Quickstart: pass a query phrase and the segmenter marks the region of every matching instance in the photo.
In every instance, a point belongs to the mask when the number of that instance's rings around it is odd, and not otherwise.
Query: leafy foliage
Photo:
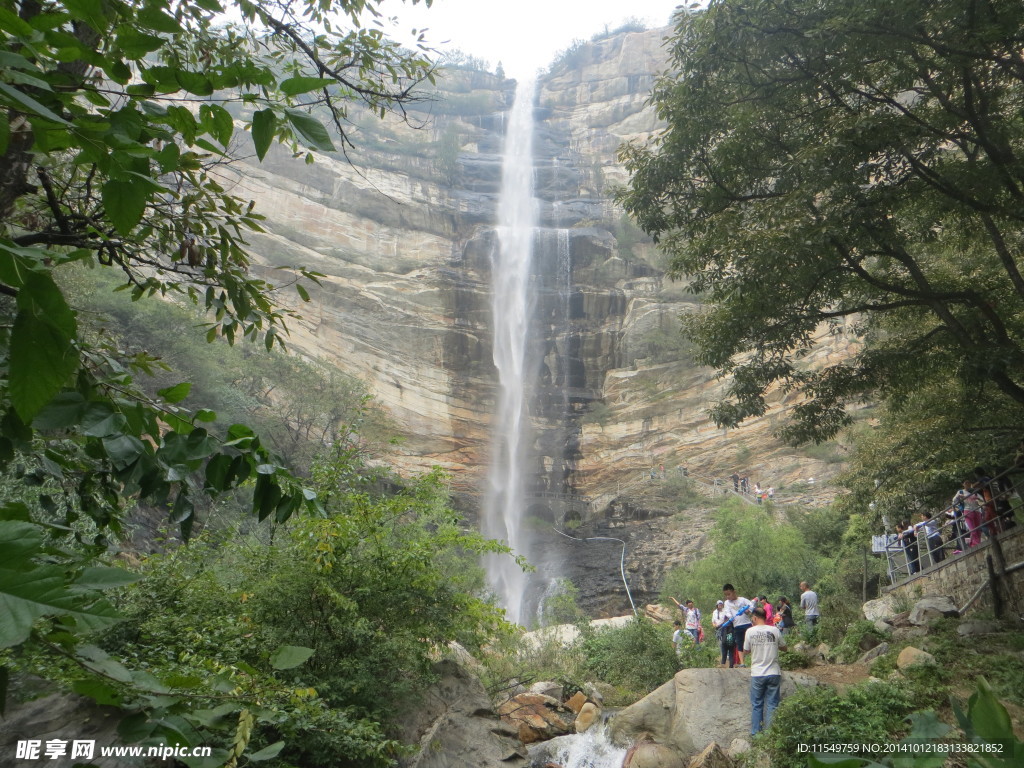
[[[717,423],[730,426],[766,411],[765,392],[776,385],[800,395],[785,436],[795,441],[827,439],[852,420],[845,405],[869,396],[899,400],[925,387],[952,379],[975,399],[994,396],[1014,406],[1004,417],[1019,425],[1024,395],[1024,281],[1018,267],[1024,224],[1019,203],[1024,175],[1019,99],[1024,80],[1016,52],[1024,10],[1013,0],[991,0],[979,8],[954,0],[833,4],[720,0],[701,13],[678,16],[670,48],[672,67],[657,83],[652,100],[668,128],[647,146],[629,146],[621,153],[633,179],[621,202],[672,257],[672,269],[711,303],[706,312],[688,317],[688,330],[701,349],[699,361],[729,375],[728,397],[712,411]],[[844,361],[813,369],[804,360],[822,331],[859,340],[858,350]]]
[[[992,752],[979,751],[974,753],[961,753],[970,768],[1000,768],[1017,764],[1024,753],[1024,743],[1017,739],[1007,710],[997,699],[985,678],[979,678],[977,691],[971,696],[966,713],[956,706],[956,715],[968,743],[994,747]],[[900,743],[908,747],[907,752],[893,752],[877,760],[850,754],[838,755],[811,755],[808,760],[810,768],[938,768],[946,764],[949,755],[941,751],[927,752],[913,750],[913,745],[922,745],[948,737],[951,727],[939,721],[934,712],[927,711],[910,715],[911,731]]]
[[[782,523],[766,515],[762,508],[754,509],[738,501],[732,501],[717,512],[715,524],[709,535],[714,553],[689,565],[673,569],[666,575],[662,590],[663,596],[692,599],[707,614],[721,597],[723,583],[733,583],[742,596],[752,597],[758,594],[766,594],[773,598],[777,595],[795,595],[800,581],[814,582],[821,569],[821,560],[808,545],[800,528],[790,523]]]
[[[810,744],[877,743],[894,741],[904,728],[904,719],[912,710],[911,701],[898,685],[881,682],[870,682],[851,687],[842,693],[825,686],[804,688],[782,700],[761,743],[770,756],[772,765],[781,768],[803,768],[807,759],[806,755],[797,754],[793,744]]]
[[[296,456],[311,443],[333,439],[339,412],[321,408],[323,399],[340,394],[336,386],[310,392],[309,406],[285,414],[283,433],[263,439],[245,422],[219,422],[215,410],[185,406],[193,385],[178,378],[149,387],[139,381],[164,369],[162,361],[88,322],[65,288],[71,265],[108,266],[134,301],[159,294],[192,303],[202,311],[207,341],[260,340],[268,350],[280,346],[290,312],[279,304],[277,289],[293,284],[301,300],[309,297],[299,280],[317,280],[315,272],[280,264],[273,282],[252,270],[245,237],[262,229],[254,204],[233,194],[233,163],[241,154],[315,154],[349,146],[344,119],[355,102],[378,114],[401,113],[416,84],[433,76],[425,48],[402,50],[378,25],[362,26],[361,18],[379,16],[377,0],[281,3],[202,0],[198,3],[61,1],[45,4],[26,1],[0,4],[0,351],[0,459],[4,537],[13,537],[0,576],[0,594],[13,619],[5,622],[2,642],[28,663],[46,654],[85,676],[75,681],[80,691],[108,703],[132,702],[141,712],[124,728],[133,741],[163,734],[168,742],[197,743],[196,729],[230,718],[235,740],[219,761],[234,765],[252,737],[262,696],[275,700],[282,731],[306,719],[354,739],[350,754],[381,763],[394,751],[375,723],[344,711],[333,713],[282,686],[262,656],[206,669],[207,701],[228,696],[231,708],[184,720],[166,694],[179,686],[127,665],[81,638],[117,620],[104,593],[129,580],[102,560],[111,537],[124,535],[127,510],[140,503],[162,510],[187,539],[203,504],[241,489],[255,518],[279,524],[301,511],[322,517],[327,509],[313,486],[298,479],[269,445],[274,443]],[[296,388],[327,378],[303,366],[280,363],[278,373]],[[225,652],[243,641],[223,635]],[[221,25],[234,12],[242,23]]]
[[[671,679],[679,668],[679,662],[665,629],[642,616],[637,616],[621,627],[607,627],[594,630],[588,623],[579,641],[584,660],[584,668],[597,679],[619,687],[626,702],[635,701]]]
[[[480,552],[506,549],[458,528],[454,514],[444,504],[443,478],[437,473],[418,479],[397,493],[372,492],[373,483],[353,489],[351,457],[340,453],[321,463],[314,474],[330,509],[327,518],[303,518],[269,543],[235,529],[203,534],[190,544],[144,560],[140,580],[125,589],[119,606],[125,620],[106,634],[99,647],[70,651],[74,663],[61,673],[76,691],[135,713],[139,738],[166,733],[174,724],[190,742],[218,745],[221,764],[235,734],[240,712],[250,713],[250,752],[281,743],[279,756],[288,763],[344,767],[389,765],[402,750],[392,733],[397,702],[410,702],[430,679],[429,666],[435,648],[455,639],[474,649],[503,627],[498,610],[474,596],[483,584],[476,563]],[[48,644],[21,663],[36,669],[70,657]],[[81,585],[125,581],[94,570]]]

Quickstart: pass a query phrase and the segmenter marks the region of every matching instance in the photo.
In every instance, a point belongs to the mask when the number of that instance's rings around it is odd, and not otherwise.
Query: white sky
[[[546,66],[558,52],[566,48],[576,39],[589,40],[593,34],[618,27],[627,20],[637,18],[650,28],[667,25],[679,0],[434,0],[432,7],[412,6],[397,0],[384,0],[381,9],[385,15],[399,18],[397,32],[404,33],[412,28],[427,29],[427,41],[440,50],[453,47],[489,62],[492,69],[500,60],[508,76],[520,78]]]

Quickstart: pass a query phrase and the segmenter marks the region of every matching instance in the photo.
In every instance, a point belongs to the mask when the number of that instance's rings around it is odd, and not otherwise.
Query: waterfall
[[[607,723],[602,723],[581,734],[558,737],[529,748],[532,765],[541,765],[547,761],[565,768],[620,768],[628,749],[611,744],[607,730]]]
[[[539,209],[534,194],[533,140],[533,105],[535,85],[532,80],[518,82],[505,137],[502,165],[502,179],[498,203],[497,247],[492,255],[492,296],[493,358],[500,380],[493,432],[491,458],[482,529],[486,536],[506,542],[516,554],[528,556],[526,534],[522,525],[526,502],[526,468],[530,438],[527,383],[531,380],[529,349],[532,302],[530,284],[534,237],[538,224]],[[511,557],[489,556],[484,560],[489,582],[511,621],[522,622],[526,576]]]

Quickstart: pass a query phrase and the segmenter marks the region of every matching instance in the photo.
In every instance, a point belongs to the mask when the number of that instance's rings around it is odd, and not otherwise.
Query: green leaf
[[[73,691],[79,694],[90,698],[100,705],[109,706],[120,706],[122,698],[119,692],[113,686],[98,680],[89,679],[74,681],[71,686]]]
[[[297,667],[306,662],[314,653],[314,649],[297,646],[284,645],[278,648],[270,657],[270,663],[273,668],[277,670],[284,670]]]
[[[81,418],[81,429],[83,434],[93,437],[105,437],[123,432],[126,426],[127,420],[124,415],[117,411],[108,403],[97,402],[89,404]]]
[[[141,220],[148,202],[149,192],[149,186],[134,180],[111,180],[106,181],[102,188],[102,200],[108,216],[119,233],[127,237]]]
[[[27,640],[35,620],[48,615],[69,617],[83,630],[99,630],[110,626],[120,619],[106,600],[94,600],[91,593],[76,593],[70,590],[64,581],[64,569],[59,566],[44,565],[25,570],[10,570],[0,569],[0,615],[5,617],[0,623],[0,648],[12,647]],[[11,523],[0,523],[0,529]]]
[[[230,113],[220,105],[203,105],[200,109],[200,113],[203,117],[203,126],[220,144],[226,148],[234,132],[234,122]]]
[[[19,109],[63,125],[70,125],[67,121],[43,105],[33,98],[4,82],[0,82],[0,92],[5,93],[20,105]]]
[[[913,713],[908,718],[911,723],[911,731],[907,740],[935,740],[943,738],[952,730],[950,726],[940,721],[934,711],[929,710],[923,712]]]
[[[325,78],[296,76],[282,81],[279,85],[280,90],[287,96],[295,96],[312,91],[321,89],[334,83],[333,79]]]
[[[119,469],[123,469],[132,463],[145,453],[145,446],[141,440],[133,435],[124,434],[105,438],[101,441],[105,450],[112,463]]]
[[[189,382],[181,382],[171,387],[165,388],[158,391],[158,395],[164,399],[167,403],[179,403],[188,397],[192,384]]]
[[[74,19],[85,21],[96,33],[102,35],[109,25],[102,0],[63,0],[62,4],[71,14]]]
[[[0,569],[20,569],[40,552],[44,538],[42,530],[39,526],[16,518],[0,521]]]
[[[309,114],[300,111],[289,109],[286,113],[287,118],[297,132],[311,147],[324,151],[335,151],[335,148],[327,131],[323,124]]]
[[[117,30],[116,45],[127,58],[135,60],[144,58],[147,54],[160,48],[165,44],[165,39],[159,36],[145,33],[133,26],[128,24],[119,25]],[[210,95],[208,93],[196,95]]]
[[[218,415],[214,411],[207,409],[198,409],[194,415],[194,419],[198,421],[207,423],[216,421]]]
[[[122,664],[109,656],[106,652],[96,646],[82,645],[75,651],[83,665],[103,675],[123,683],[133,683],[131,672]]]
[[[32,426],[39,430],[51,430],[67,428],[80,423],[90,405],[83,395],[76,391],[64,391],[59,393],[44,405],[32,421]]]
[[[150,5],[139,10],[137,18],[141,27],[170,34],[178,34],[182,32],[181,26],[173,17],[168,14],[158,5]]]
[[[207,96],[212,94],[214,89],[212,83],[208,77],[201,73],[181,70],[175,73],[175,77],[179,85],[186,91],[199,96]]]
[[[137,581],[142,577],[119,568],[99,566],[85,568],[74,583],[76,587],[102,590],[124,586]]]
[[[48,401],[60,391],[79,366],[79,352],[73,341],[77,334],[77,324],[74,315],[59,289],[48,274],[32,272],[27,274],[17,298],[18,312],[11,330],[10,351],[9,395],[13,406],[24,423],[29,423]]]
[[[277,119],[272,109],[264,109],[254,113],[252,121],[251,130],[256,153],[259,160],[263,160],[275,136],[277,123]]]
[[[982,676],[978,683],[978,690],[971,697],[968,704],[968,715],[971,721],[975,735],[987,742],[1012,741],[1014,737],[1011,719],[1006,709],[994,694],[990,684]]]
[[[248,759],[253,762],[258,762],[275,758],[281,751],[285,745],[285,741],[279,741],[254,753],[248,755]]]

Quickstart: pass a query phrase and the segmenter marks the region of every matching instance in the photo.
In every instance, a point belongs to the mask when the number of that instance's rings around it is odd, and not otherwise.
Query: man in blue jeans
[[[779,703],[781,690],[781,671],[778,660],[778,651],[786,649],[779,629],[766,623],[766,611],[759,607],[752,610],[751,617],[753,626],[747,630],[744,639],[744,650],[750,653],[751,663],[751,682],[750,695],[752,711],[751,734],[754,735],[770,725],[773,714]]]

